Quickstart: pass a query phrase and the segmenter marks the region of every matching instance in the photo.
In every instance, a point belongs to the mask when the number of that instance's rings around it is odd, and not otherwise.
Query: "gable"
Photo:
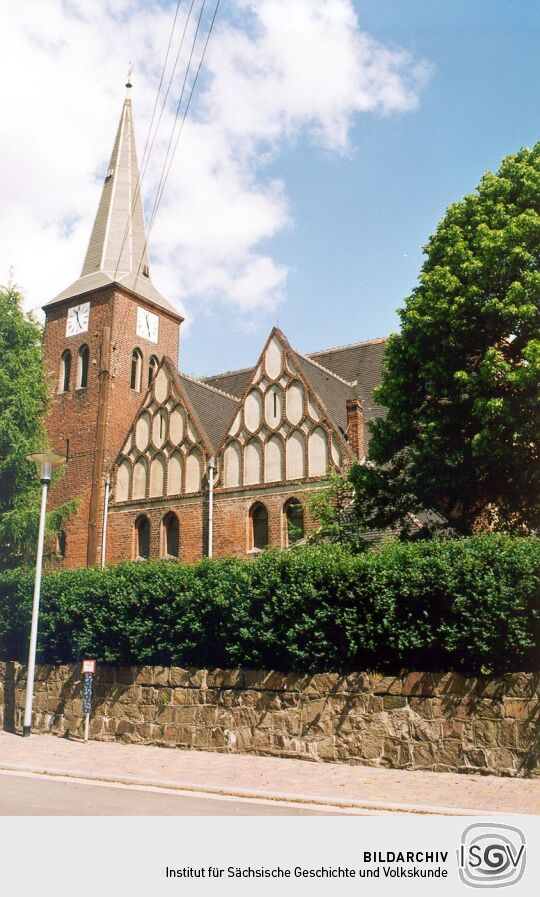
[[[136,501],[167,496],[195,493],[201,491],[208,456],[213,452],[213,447],[184,388],[180,378],[169,359],[164,359],[160,365],[129,431],[123,447],[116,460],[113,471],[114,502]]]
[[[280,331],[274,329],[246,386],[238,409],[224,439],[221,455],[222,486],[235,487],[324,476],[331,465],[340,468],[345,460],[353,456],[332,414],[312,381],[318,377],[321,384],[332,381],[325,389],[327,397],[333,398],[335,407],[331,410],[346,422],[346,400],[351,394],[350,385],[298,355],[291,348]]]

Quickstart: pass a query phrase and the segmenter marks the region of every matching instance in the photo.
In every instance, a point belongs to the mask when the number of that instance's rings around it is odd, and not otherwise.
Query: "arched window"
[[[71,363],[72,358],[70,350],[66,350],[62,353],[61,360],[59,386],[59,392],[68,392],[70,387]]]
[[[135,522],[135,555],[136,559],[148,559],[150,554],[150,524],[148,518],[144,515],[140,515]]]
[[[304,512],[301,504],[298,500],[292,497],[284,506],[285,541],[288,546],[292,545],[304,537]]]
[[[132,352],[131,373],[130,384],[131,388],[137,392],[141,392],[142,362],[142,354],[140,350],[136,348]]]
[[[266,507],[260,503],[255,503],[250,510],[250,548],[262,550],[268,546],[269,539],[268,524],[268,513]]]
[[[165,557],[177,559],[179,555],[179,522],[177,516],[173,512],[169,512],[163,519],[162,546],[162,552]]]
[[[57,552],[60,558],[64,559],[66,552],[66,545],[67,543],[66,534],[64,531],[60,531],[57,536]]]
[[[83,345],[79,348],[78,355],[77,378],[77,388],[86,388],[88,381],[89,359],[89,348],[87,345]]]
[[[156,356],[152,355],[149,360],[148,377],[148,386],[150,386],[156,374],[159,362]]]

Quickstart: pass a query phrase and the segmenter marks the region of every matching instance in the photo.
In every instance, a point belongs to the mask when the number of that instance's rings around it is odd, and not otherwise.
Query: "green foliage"
[[[354,488],[347,474],[342,475],[333,470],[328,477],[325,484],[314,492],[307,494],[307,502],[310,515],[318,524],[317,529],[308,536],[309,543],[313,545],[327,543],[347,544],[351,548],[353,541],[356,545],[356,527],[351,529],[351,506],[354,496]]]
[[[39,501],[40,487],[35,463],[27,460],[28,454],[42,450],[47,444],[43,423],[48,405],[48,398],[45,373],[42,360],[42,329],[33,318],[23,313],[21,293],[12,284],[0,289],[0,570],[31,562],[35,553],[39,519]],[[67,516],[75,510],[77,502],[71,502],[48,515],[47,529],[50,535],[62,528]]]
[[[497,174],[486,173],[476,192],[450,207],[425,248],[427,256],[418,285],[400,312],[402,331],[388,340],[385,359],[386,373],[375,399],[388,408],[388,416],[373,422],[369,456],[377,467],[358,472],[356,487],[380,522],[391,525],[419,506],[439,510],[463,534],[486,527],[517,532],[533,532],[540,524],[539,408],[540,335],[540,143],[505,159]]]
[[[280,553],[264,552],[254,560],[206,560],[190,567],[165,561],[121,564],[103,569],[90,568],[47,574],[43,581],[38,648],[40,661],[54,663],[75,661],[86,655],[108,663],[153,663],[203,667],[245,667],[303,671],[330,670],[461,670],[466,672],[526,670],[537,668],[540,643],[540,539],[494,534],[454,540],[387,544],[378,550],[356,555],[335,544]],[[25,660],[31,608],[32,576],[10,571],[0,575],[0,659]]]

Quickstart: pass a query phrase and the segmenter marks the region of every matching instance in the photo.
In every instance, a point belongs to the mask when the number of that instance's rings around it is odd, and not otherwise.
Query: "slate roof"
[[[180,381],[195,412],[211,446],[216,454],[239,406],[239,401],[235,398],[200,381],[181,373],[175,372]]]
[[[385,409],[373,402],[373,390],[380,384],[382,376],[385,339],[381,338],[363,342],[327,349],[304,355],[292,350],[302,371],[322,400],[330,414],[334,417],[336,424],[346,430],[346,398],[359,397],[363,404],[366,421],[385,415]],[[238,397],[242,396],[256,368],[252,367],[222,373],[204,378],[204,382]],[[337,380],[331,374],[337,375],[342,380]],[[327,369],[324,373],[319,366]],[[346,381],[347,386],[340,381]]]
[[[322,402],[333,421],[345,435],[347,431],[347,421],[346,404],[347,400],[355,396],[353,385],[341,379],[334,373],[322,367],[313,360],[292,350],[297,366]]]
[[[255,366],[234,371],[230,371],[208,377],[202,378],[206,384],[213,386],[239,398],[242,396],[254,372]]]
[[[385,415],[385,409],[373,402],[373,391],[380,383],[382,379],[385,339],[381,338],[359,343],[318,351],[308,356],[350,382],[355,382],[355,394],[363,403],[366,420]]]

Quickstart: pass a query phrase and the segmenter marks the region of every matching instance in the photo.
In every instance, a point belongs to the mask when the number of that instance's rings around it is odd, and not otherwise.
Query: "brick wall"
[[[104,473],[110,469],[141,402],[147,383],[149,358],[153,354],[160,358],[167,353],[177,363],[179,342],[179,321],[173,316],[161,311],[158,345],[141,340],[136,334],[137,306],[146,302],[118,289],[112,288],[94,292],[47,309],[44,339],[44,354],[45,368],[51,384],[52,400],[47,423],[47,429],[52,448],[67,459],[63,476],[51,489],[50,508],[74,498],[80,498],[80,512],[71,518],[66,528],[67,548],[63,566],[70,568],[86,564],[88,537],[88,515],[95,455],[103,327],[111,327],[111,341],[109,391],[106,411]],[[83,300],[91,303],[88,332],[66,338],[66,320],[68,309]],[[76,389],[77,353],[82,344],[88,344],[90,352],[88,384],[85,389]],[[143,380],[141,392],[130,390],[131,360],[133,349],[137,346],[143,354]],[[62,352],[68,348],[72,355],[71,386],[67,393],[59,393],[59,375]],[[100,542],[102,514],[100,510],[98,538]],[[103,488],[100,499],[100,509],[103,505]]]
[[[540,775],[538,728],[540,709],[540,674],[510,674],[499,677],[466,678],[460,675],[411,673],[388,677],[360,673],[343,676],[332,674],[305,675],[243,670],[189,670],[151,666],[113,667],[101,666],[97,671],[90,730],[93,739],[186,748],[259,754],[397,768],[528,777]],[[79,739],[83,731],[81,674],[79,666],[37,666],[33,726],[39,731]],[[7,731],[21,729],[25,691],[25,668],[14,663],[0,663],[0,720]]]
[[[167,499],[148,499],[140,503],[127,502],[125,506],[111,507],[108,520],[107,545],[107,563],[113,563],[133,557],[135,520],[142,512],[149,518],[151,530],[151,558],[162,557],[161,536],[162,520],[169,511],[175,511],[179,520],[180,542],[180,560],[189,563],[199,560],[207,554],[208,524],[208,495],[204,493],[193,496],[184,496]],[[309,532],[317,525],[310,515],[307,500],[315,485],[311,484],[298,484],[295,488],[257,487],[250,489],[216,491],[214,503],[214,527],[213,552],[215,557],[245,556],[250,547],[249,534],[249,511],[255,502],[262,502],[268,510],[269,534],[269,546],[284,547],[288,544],[284,516],[284,506],[289,499],[296,498],[303,505],[305,530]]]

